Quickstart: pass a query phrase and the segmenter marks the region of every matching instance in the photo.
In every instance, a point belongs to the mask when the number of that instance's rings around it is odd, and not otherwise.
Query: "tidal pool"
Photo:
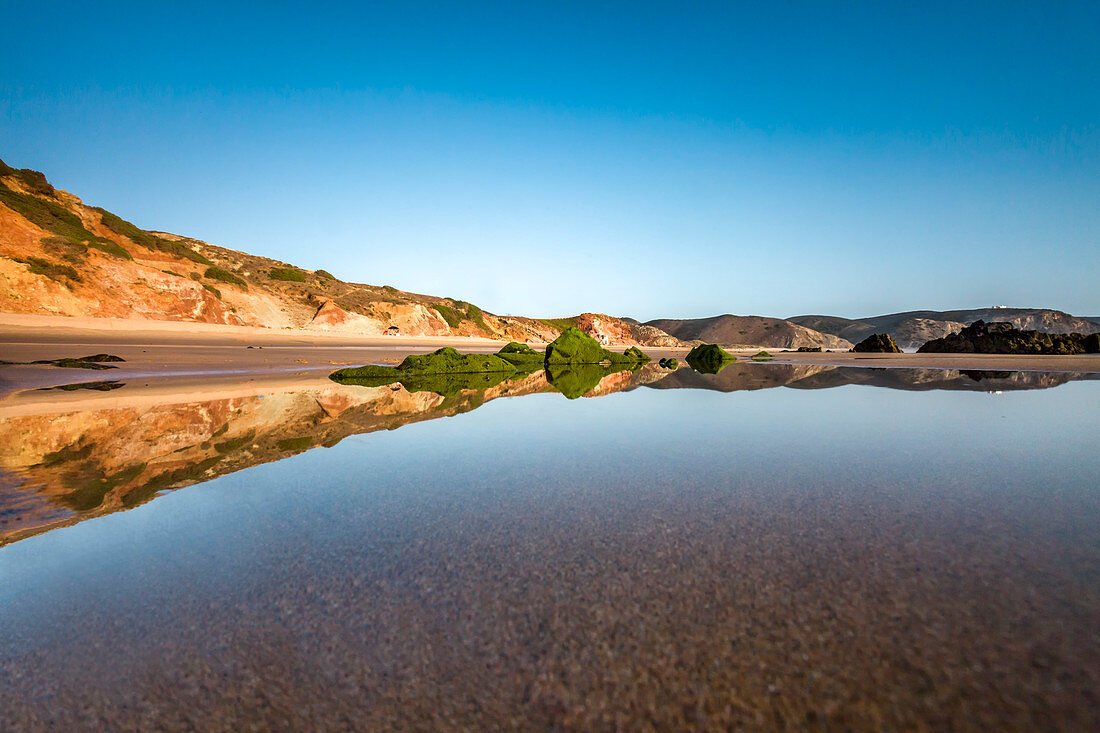
[[[0,730],[257,729],[636,729],[655,728],[1094,729],[1100,726],[1100,428],[1100,383],[1089,376],[736,365],[710,378],[683,369],[604,378],[587,399],[565,399],[536,374],[517,384],[449,396],[333,385],[142,407],[140,395],[92,409],[13,413],[0,420],[0,508],[9,544],[0,548]],[[91,399],[125,399],[128,386]]]

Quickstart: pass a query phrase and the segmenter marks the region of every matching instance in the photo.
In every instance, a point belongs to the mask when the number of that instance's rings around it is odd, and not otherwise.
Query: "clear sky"
[[[1100,2],[556,3],[254,3],[8,3],[0,27],[0,157],[13,166],[44,170],[53,182],[146,228],[167,230],[354,280],[469,300],[497,313],[554,316],[589,310],[648,319],[733,313],[784,316],[813,312],[856,317],[910,309],[1009,305],[1050,307],[1100,316]]]

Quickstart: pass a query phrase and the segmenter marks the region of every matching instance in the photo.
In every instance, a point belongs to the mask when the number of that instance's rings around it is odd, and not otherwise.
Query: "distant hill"
[[[844,350],[851,348],[852,344],[849,340],[781,319],[758,316],[738,316],[727,314],[708,318],[694,319],[660,319],[649,321],[644,324],[659,329],[685,341],[696,340],[719,344],[733,348],[741,346],[783,348],[813,347],[819,346],[825,349]]]
[[[889,333],[902,348],[915,348],[930,340],[954,333],[978,320],[1008,322],[1021,329],[1042,331],[1049,333],[1089,333],[1100,331],[1100,320],[1077,317],[1058,310],[1035,308],[989,308],[938,311],[912,311],[855,319],[821,315],[806,315],[787,318],[790,322],[857,342],[871,333]]]
[[[605,343],[638,344],[644,346],[680,346],[682,342],[662,331],[606,315],[589,313],[553,319],[498,316],[462,300],[405,292],[390,286],[349,283],[323,270],[312,270],[169,233],[144,230],[106,210],[84,204],[77,196],[54,188],[42,172],[13,168],[0,161],[0,308],[1,312],[86,317],[130,318],[331,331],[370,336],[392,332],[415,336],[471,336],[520,341],[552,341],[566,325],[575,325]]]

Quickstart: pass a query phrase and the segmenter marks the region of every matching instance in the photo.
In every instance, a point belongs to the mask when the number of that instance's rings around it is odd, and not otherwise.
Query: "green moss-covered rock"
[[[576,399],[586,394],[596,388],[604,377],[617,372],[626,370],[620,368],[604,366],[599,364],[588,364],[556,365],[552,364],[547,366],[546,376],[548,382],[568,399]]]
[[[631,363],[644,364],[650,362],[651,358],[636,346],[631,346],[625,350],[622,355],[618,355],[612,354],[611,362],[617,364],[622,363]]]
[[[902,351],[889,334],[872,334],[851,348],[851,352],[878,353],[902,353]]]
[[[497,356],[517,367],[521,365],[528,366],[542,365],[545,358],[544,352],[536,350],[525,344],[521,344],[517,342],[511,342],[497,352]]]
[[[515,372],[514,366],[496,354],[462,354],[449,346],[425,355],[410,355],[404,359],[397,369],[405,374],[448,374],[490,372]]]
[[[620,357],[605,349],[593,338],[574,326],[569,326],[554,341],[547,346],[545,353],[545,363],[560,365],[598,364],[604,362],[610,362]]]
[[[496,385],[515,376],[531,373],[531,368],[518,373],[515,366],[498,356],[491,354],[461,354],[448,346],[426,355],[410,355],[396,367],[369,365],[338,370],[329,375],[331,379],[342,384],[376,387],[399,382],[410,391],[428,391],[448,396],[465,389],[482,389]]]
[[[766,351],[762,349],[761,351],[751,357],[755,359],[764,358],[773,358],[773,355]]]
[[[736,361],[736,357],[730,354],[715,344],[702,344],[695,347],[686,355],[685,360],[692,369],[703,374],[718,374],[730,363]]]

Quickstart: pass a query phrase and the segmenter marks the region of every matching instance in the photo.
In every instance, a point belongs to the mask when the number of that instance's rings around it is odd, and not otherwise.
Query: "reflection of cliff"
[[[726,392],[772,388],[781,386],[802,389],[819,389],[849,385],[862,385],[914,391],[933,390],[998,391],[1049,388],[1080,379],[1100,379],[1100,374],[958,370],[907,368],[838,367],[818,365],[761,364],[737,362],[726,367],[718,375],[705,375],[686,369],[680,369],[648,386],[658,389],[701,389]]]
[[[482,390],[464,390],[448,398],[431,392],[410,392],[397,384],[377,387],[346,386],[324,381],[278,383],[278,387],[237,386],[212,399],[212,387],[174,386],[174,392],[156,384],[147,393],[134,386],[82,397],[81,408],[58,403],[53,393],[30,391],[27,402],[0,404],[0,545],[63,525],[137,506],[165,491],[201,482],[255,465],[278,460],[320,445],[331,447],[350,435],[395,429],[406,424],[468,412],[496,398],[555,391],[542,371]],[[801,389],[817,389],[856,384],[911,390],[935,389],[993,391],[1053,387],[1075,379],[1098,379],[1100,375],[840,367],[736,362],[716,375],[702,375],[684,367],[671,372],[651,363],[634,372],[600,370],[593,379],[582,379],[567,393],[595,397],[645,386],[661,389],[754,390],[785,386]]]
[[[111,407],[59,414],[51,413],[13,417],[0,421],[0,465],[15,477],[0,478],[0,545],[64,524],[140,505],[162,491],[201,482],[259,464],[277,460],[317,446],[333,446],[349,435],[393,429],[409,423],[464,413],[496,398],[550,390],[541,372],[479,392],[468,391],[446,398],[430,392],[411,393],[399,387],[350,387],[321,382],[299,390],[157,406]]]
[[[834,370],[834,367],[815,365],[756,364],[742,361],[731,363],[724,367],[720,373],[713,375],[702,374],[686,368],[678,369],[662,379],[647,386],[657,389],[701,389],[727,392],[763,389],[783,386],[819,373]]]
[[[981,370],[957,370],[906,368],[871,368],[841,367],[813,375],[786,385],[793,388],[806,389],[818,389],[851,384],[858,384],[914,391],[934,390],[993,391],[1040,389],[1055,387],[1071,381],[1100,378],[1098,374],[993,371]]]

